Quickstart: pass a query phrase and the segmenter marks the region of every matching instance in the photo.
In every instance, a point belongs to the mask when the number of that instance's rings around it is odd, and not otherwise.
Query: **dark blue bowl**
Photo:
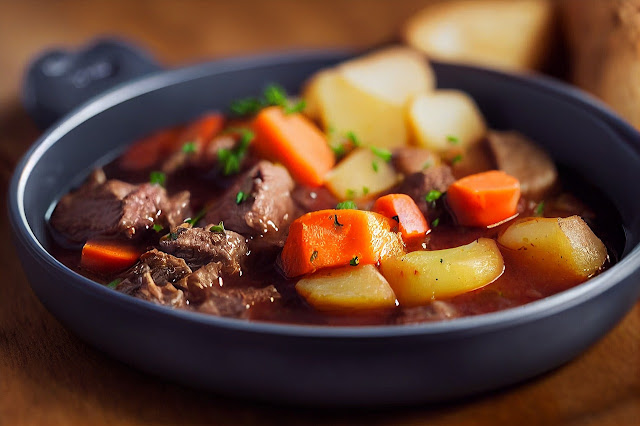
[[[445,400],[501,387],[535,376],[571,360],[611,329],[636,302],[640,289],[640,200],[632,186],[640,180],[640,135],[600,104],[565,85],[541,77],[512,75],[472,67],[434,64],[440,86],[459,88],[474,96],[492,128],[518,129],[540,143],[559,162],[568,166],[606,194],[617,210],[626,236],[620,262],[595,278],[560,294],[514,309],[444,322],[402,326],[348,327],[303,326],[248,322],[170,309],[120,294],[69,270],[49,254],[45,218],[53,202],[88,173],[90,166],[105,163],[129,142],[157,128],[183,122],[210,108],[225,108],[232,99],[257,93],[267,82],[278,82],[293,92],[314,71],[345,59],[349,55],[333,52],[311,52],[230,59],[159,73],[116,88],[82,105],[44,134],[17,166],[10,188],[9,209],[15,244],[34,293],[57,318],[86,341],[110,355],[144,371],[182,383],[225,393],[278,401],[339,405],[403,403]]]

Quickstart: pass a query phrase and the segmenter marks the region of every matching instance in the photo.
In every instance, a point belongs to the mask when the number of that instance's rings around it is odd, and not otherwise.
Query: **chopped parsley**
[[[339,203],[336,205],[336,209],[352,209],[357,210],[358,208],[355,202],[351,200],[347,200]]]
[[[259,110],[263,108],[262,101],[258,98],[252,97],[248,97],[250,98],[245,98],[234,101],[230,106],[230,110],[235,114],[241,116],[252,115],[256,114]]]
[[[372,163],[372,167],[374,171],[375,172],[377,173],[379,169],[379,167],[377,161],[373,161]]]
[[[184,223],[187,223],[193,226],[194,226],[203,218],[207,211],[206,209],[201,209],[195,217],[185,220]]]
[[[218,149],[217,154],[218,163],[222,169],[224,175],[228,176],[239,172],[241,163],[247,152],[249,145],[255,137],[254,133],[250,130],[245,128],[240,128],[236,129],[229,129],[230,132],[240,133],[240,140],[237,146],[232,149],[222,148]]]
[[[425,199],[428,203],[432,203],[441,198],[442,194],[442,192],[434,189],[429,191],[425,197]]]
[[[544,212],[545,204],[545,203],[546,202],[542,201],[536,205],[534,212],[535,216],[542,216]]]
[[[312,263],[316,260],[318,255],[318,251],[316,250],[314,250],[310,257],[310,262]]]
[[[359,264],[359,260],[358,256],[354,256],[349,262],[351,266],[357,266]]]
[[[458,144],[460,142],[458,137],[452,135],[448,135],[447,137],[447,141],[452,144]]]
[[[425,170],[431,167],[432,166],[432,162],[430,161],[425,162],[422,166],[422,170]]]
[[[231,103],[230,108],[231,112],[237,115],[242,116],[254,115],[262,109],[269,106],[278,106],[284,109],[285,114],[297,113],[303,111],[306,106],[306,102],[302,100],[292,104],[288,99],[286,90],[282,87],[276,84],[268,84],[260,97],[249,97],[236,100]]]
[[[239,191],[236,196],[236,204],[240,204],[248,199],[249,194],[245,192],[241,191]]]
[[[356,147],[362,146],[361,145],[361,143],[359,139],[356,134],[352,131],[348,131],[346,134],[346,138]]]
[[[347,189],[346,192],[346,197],[349,199],[353,199],[355,197],[356,193],[356,191],[352,189]]]
[[[336,146],[331,146],[331,148],[334,154],[337,158],[339,158],[345,155],[346,151],[345,146],[341,144]]]
[[[223,221],[220,221],[218,225],[214,225],[210,227],[209,231],[211,232],[218,233],[225,233],[225,229],[224,226]]]
[[[463,158],[462,154],[459,154],[452,158],[451,163],[453,165],[454,165],[460,162]]]
[[[340,223],[339,223],[337,215],[334,215],[334,222],[335,226],[343,227],[342,226],[344,225]]]
[[[285,114],[290,114],[302,112],[306,107],[306,102],[303,98],[296,103],[291,105],[284,106],[284,110]]]
[[[369,193],[369,188],[365,186],[363,186],[362,191],[363,195],[367,196],[366,195]]]
[[[162,225],[156,223],[156,224],[153,225],[152,229],[157,233],[161,232],[164,228]]]
[[[149,180],[151,184],[159,185],[164,187],[166,183],[166,175],[164,172],[158,171],[152,171],[150,174]]]
[[[274,84],[270,84],[264,89],[263,94],[264,101],[267,106],[286,106],[287,102],[287,94],[285,90],[281,86]]]
[[[181,149],[183,153],[191,154],[196,152],[197,150],[197,146],[195,142],[193,141],[183,144],[182,149]]]
[[[390,162],[392,158],[392,154],[389,150],[382,148],[378,148],[374,146],[369,147],[373,153],[384,161],[386,162]]]
[[[177,232],[170,232],[168,235],[168,239],[172,241],[173,241],[177,240],[178,236]]]
[[[107,284],[106,286],[110,288],[115,289],[117,286],[122,280],[121,278],[117,278]]]
[[[432,225],[434,228],[438,226],[440,221],[440,218],[437,218],[433,220]]]

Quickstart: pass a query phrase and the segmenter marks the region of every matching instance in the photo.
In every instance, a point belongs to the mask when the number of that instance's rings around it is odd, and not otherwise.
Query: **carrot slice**
[[[396,225],[392,220],[376,213],[359,210],[341,210],[331,209],[307,213],[292,223],[281,256],[283,271],[287,277],[293,277],[313,272],[321,268],[362,264],[375,264],[382,258],[394,254],[404,254],[403,244],[397,233],[391,232],[391,228]]]
[[[374,204],[372,211],[376,212],[390,218],[394,219],[398,222],[400,231],[404,242],[408,244],[418,242],[425,237],[429,229],[426,219],[412,198],[405,194],[388,194],[377,199]]]
[[[520,185],[517,179],[501,171],[494,170],[467,176],[453,183],[447,190],[447,202],[454,214],[458,223],[467,226],[478,226],[483,227],[493,225],[510,218],[516,214],[518,201],[520,197]]]
[[[114,240],[98,239],[94,239],[86,242],[82,249],[81,262],[82,267],[88,270],[99,273],[114,273],[119,272],[132,266],[139,258],[142,253],[139,248],[129,244]]]
[[[296,181],[302,184],[317,187],[323,184],[325,175],[335,165],[335,157],[328,145],[325,136],[312,122],[299,113],[285,114],[281,107],[274,106],[262,109],[253,120],[253,129],[256,137],[252,145],[257,154],[267,159],[283,164],[288,170]]]
[[[133,171],[138,171],[150,168],[158,162],[167,152],[168,148],[174,145],[183,128],[177,127],[156,132],[136,142],[120,157],[119,162],[120,167],[126,170]]]
[[[193,143],[195,152],[201,152],[223,128],[225,123],[223,115],[214,111],[213,113],[208,113],[187,125],[185,129],[180,134],[173,145],[168,148],[171,153],[183,148],[186,143]]]

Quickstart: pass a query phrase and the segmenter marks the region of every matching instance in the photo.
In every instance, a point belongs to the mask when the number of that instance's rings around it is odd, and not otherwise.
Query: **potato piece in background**
[[[540,200],[551,190],[556,183],[558,175],[555,165],[547,153],[524,136],[516,132],[506,132],[490,131],[488,137],[488,144],[494,156],[498,169],[503,171],[512,176],[516,177],[520,182],[521,194],[534,200]]]
[[[423,55],[411,49],[402,47],[395,47],[382,50],[344,63],[334,68],[322,71],[314,75],[305,86],[302,94],[308,104],[306,113],[312,118],[321,122],[325,130],[330,129],[338,134],[354,133],[363,144],[387,148],[393,148],[407,145],[408,135],[405,114],[405,105],[413,95],[433,90],[435,85],[434,74]]]
[[[498,242],[503,246],[514,251],[510,255],[525,263],[537,274],[544,274],[550,280],[559,282],[568,280],[575,281],[583,281],[599,271],[607,259],[607,251],[605,246],[584,221],[578,215],[565,218],[528,218],[515,221],[499,235]]]
[[[353,151],[329,172],[325,178],[325,185],[331,192],[334,196],[340,200],[355,199],[374,196],[388,189],[397,183],[398,177],[392,165],[384,159],[372,152],[371,149],[362,147]]]
[[[450,297],[480,288],[496,280],[504,272],[504,264],[502,256],[494,240],[485,238],[481,238],[466,245],[449,249],[428,251],[415,251],[400,257],[383,259],[380,264],[383,275],[388,281],[394,291],[401,306],[416,306],[425,304],[435,299]]]
[[[363,265],[359,266],[348,266],[340,268],[323,270],[299,280],[295,287],[297,292],[311,305],[315,308],[322,311],[353,310],[391,308],[395,307],[395,295],[389,284],[373,265]]]
[[[474,100],[466,93],[456,90],[438,90],[431,93],[418,95],[408,104],[408,119],[416,144],[439,153],[444,153],[454,148],[463,151],[480,141],[485,137],[487,130],[484,118]]]
[[[403,30],[403,36],[409,45],[423,51],[431,58],[441,60],[474,64],[518,70],[539,68],[548,56],[554,31],[555,5],[549,0],[455,0],[429,5],[409,19]]]

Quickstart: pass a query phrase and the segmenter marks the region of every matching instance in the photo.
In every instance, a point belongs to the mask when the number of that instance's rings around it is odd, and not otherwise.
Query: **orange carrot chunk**
[[[388,194],[377,199],[373,207],[372,211],[397,221],[403,239],[406,244],[417,242],[423,239],[429,230],[427,222],[424,216],[412,198],[405,194]]]
[[[313,272],[321,268],[363,264],[375,264],[382,258],[394,254],[402,254],[404,250],[402,242],[397,233],[391,232],[391,228],[396,225],[392,220],[376,213],[359,210],[343,210],[331,209],[307,213],[292,223],[281,256],[281,263],[286,277],[294,277]]]
[[[168,129],[156,132],[136,142],[120,157],[119,162],[120,167],[126,170],[133,171],[138,171],[150,168],[160,161],[170,147],[174,146],[182,130],[180,127]]]
[[[447,201],[459,225],[485,227],[499,223],[514,216],[517,211],[517,204],[520,197],[520,185],[517,179],[501,171],[493,170],[485,172],[467,176],[453,183],[447,190]]]
[[[114,273],[122,271],[132,266],[136,263],[142,253],[139,249],[132,245],[118,241],[102,239],[94,239],[86,242],[82,249],[81,262],[81,266],[88,270],[99,273]]]
[[[251,145],[259,156],[284,165],[296,181],[302,184],[317,187],[323,184],[325,175],[335,165],[335,157],[328,145],[324,134],[310,121],[299,113],[286,114],[281,107],[273,106],[261,110],[256,116],[253,122],[253,129],[256,137]]]

